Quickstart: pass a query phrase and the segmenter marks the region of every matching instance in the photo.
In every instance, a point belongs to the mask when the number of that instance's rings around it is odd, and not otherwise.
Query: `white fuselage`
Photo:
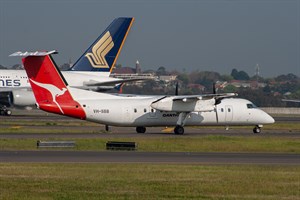
[[[27,75],[25,70],[0,70],[0,92],[6,92],[11,91],[13,94],[14,104],[18,106],[27,106],[34,105],[36,101],[35,100]],[[86,86],[89,84],[106,82],[120,80],[120,79],[113,78],[109,77],[109,73],[101,72],[89,72],[67,71],[62,71],[62,73],[69,85],[69,86],[74,87],[85,89],[97,90],[97,86]],[[115,86],[114,83],[111,88]]]
[[[108,94],[99,94],[102,99],[98,99],[99,95],[95,95],[94,99],[84,99],[80,93],[76,93],[75,98],[81,105],[85,111],[87,120],[103,124],[117,126],[128,126],[132,127],[137,126],[175,126],[178,119],[179,113],[162,111],[157,110],[151,107],[151,104],[163,96],[137,96],[127,97]],[[216,105],[216,110],[205,112],[189,112],[185,125],[256,125],[274,123],[274,119],[266,113],[258,108],[252,106],[253,104],[248,100],[236,98],[223,99],[220,104]],[[251,104],[250,108],[246,107]]]

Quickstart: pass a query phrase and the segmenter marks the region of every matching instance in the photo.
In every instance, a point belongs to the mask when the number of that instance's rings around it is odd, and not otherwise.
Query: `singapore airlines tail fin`
[[[50,55],[56,51],[52,51],[50,52],[35,52],[35,55],[29,52],[28,55],[22,55],[27,57],[23,58],[22,61],[25,69],[35,97],[36,98],[37,106],[41,109],[50,112],[58,114],[66,115],[77,118],[84,119],[86,118],[86,114],[81,106],[78,102],[74,100],[69,90],[68,85],[66,81],[57,67],[54,61]]]
[[[101,74],[109,75],[113,68],[131,27],[134,20],[134,18],[128,18],[122,17],[124,18],[116,18],[98,38],[94,42],[83,54],[75,63],[70,70],[73,71],[93,71],[104,72]]]

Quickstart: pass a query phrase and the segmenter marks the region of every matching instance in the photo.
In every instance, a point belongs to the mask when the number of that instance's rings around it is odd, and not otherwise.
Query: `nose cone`
[[[263,110],[263,114],[261,116],[262,124],[273,124],[275,122],[274,118],[265,112]]]

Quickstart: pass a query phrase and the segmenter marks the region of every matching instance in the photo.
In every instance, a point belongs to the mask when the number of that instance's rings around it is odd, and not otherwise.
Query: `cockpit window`
[[[253,104],[247,104],[247,108],[250,109],[258,107],[257,106]]]

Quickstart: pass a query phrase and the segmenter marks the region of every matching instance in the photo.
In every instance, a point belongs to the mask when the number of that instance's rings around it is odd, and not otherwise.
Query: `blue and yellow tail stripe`
[[[134,21],[134,18],[129,18],[131,19],[129,25],[129,27],[128,27],[123,40],[122,41],[117,53],[115,58],[111,66],[113,66],[110,68],[110,72],[112,72],[113,69],[120,53],[122,48],[123,48],[123,46],[130,30]]]

